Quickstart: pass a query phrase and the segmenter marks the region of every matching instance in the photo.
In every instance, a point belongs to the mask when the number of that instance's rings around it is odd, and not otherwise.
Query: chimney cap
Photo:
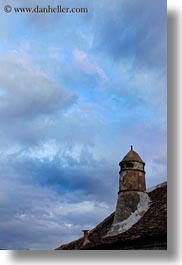
[[[144,162],[136,151],[133,150],[133,146],[131,144],[131,150],[127,153],[119,164],[119,165],[124,162],[134,161],[143,163],[144,165]]]
[[[87,229],[82,230],[84,233],[83,243],[82,246],[84,246],[89,243],[89,239],[88,238],[89,234],[89,230]]]

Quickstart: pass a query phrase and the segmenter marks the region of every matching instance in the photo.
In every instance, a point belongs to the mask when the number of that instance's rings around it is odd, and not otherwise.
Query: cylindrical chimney
[[[88,243],[89,243],[88,237],[89,233],[89,230],[81,230],[84,232],[84,236],[83,245],[84,246]]]

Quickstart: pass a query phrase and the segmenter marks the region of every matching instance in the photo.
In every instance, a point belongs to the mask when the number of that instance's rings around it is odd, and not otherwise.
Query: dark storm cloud
[[[76,97],[70,92],[46,77],[42,72],[35,68],[31,68],[31,64],[26,65],[21,63],[16,57],[15,60],[3,61],[0,64],[1,68],[0,77],[1,82],[0,85],[0,120],[1,130],[0,134],[2,143],[2,146],[7,143],[13,141],[16,143],[23,143],[24,145],[35,144],[40,140],[40,136],[44,137],[44,127],[43,122],[46,118],[44,117],[50,117],[57,112],[60,114],[66,110],[76,102]],[[21,58],[22,61],[25,61],[25,58]]]
[[[0,242],[1,247],[17,249],[20,248],[32,248],[50,249],[56,246],[56,241],[58,244],[65,242],[65,235],[69,233],[70,240],[81,234],[81,229],[86,226],[92,227],[113,210],[115,199],[111,191],[112,184],[117,181],[112,165],[106,165],[106,161],[95,161],[88,152],[84,152],[84,157],[76,160],[70,156],[62,157],[56,157],[51,161],[45,159],[43,160],[33,159],[14,154],[6,158],[1,157],[0,170],[1,179],[0,180],[0,185],[4,187],[0,194],[1,198],[0,207],[1,207],[0,228],[1,235]]]
[[[0,87],[1,98],[0,105],[0,119],[3,120],[9,119],[13,120],[18,118],[22,120],[25,119],[31,119],[38,116],[38,115],[49,114],[59,109],[59,111],[64,109],[71,105],[74,101],[73,95],[64,89],[57,86],[50,80],[45,77],[42,73],[35,70],[33,71],[25,69],[21,64],[10,62],[2,62],[1,67],[2,69],[0,75],[1,82]]]
[[[85,199],[89,199],[101,201],[107,201],[107,199],[111,202],[113,197],[116,195],[110,191],[113,184],[116,184],[117,180],[117,167],[113,167],[112,163],[108,163],[108,161],[102,160],[95,160],[89,152],[83,150],[77,159],[74,158],[70,155],[59,155],[59,152],[52,160],[46,159],[42,159],[26,157],[20,154],[9,155],[5,160],[5,162],[1,161],[1,173],[3,176],[5,172],[9,172],[8,167],[12,169],[10,173],[16,180],[16,175],[18,171],[17,181],[28,184],[29,183],[33,183],[42,186],[52,187],[56,192],[62,195],[70,192],[77,191],[82,191],[82,198],[79,198],[80,201]]]

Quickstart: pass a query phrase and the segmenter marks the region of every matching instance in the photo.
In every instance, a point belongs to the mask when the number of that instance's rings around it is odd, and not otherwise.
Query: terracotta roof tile
[[[149,247],[151,238],[155,239],[157,245],[160,240],[167,245],[167,185],[160,185],[155,189],[148,193],[151,199],[151,204],[149,209],[139,221],[135,224],[127,231],[116,236],[105,237],[108,231],[112,224],[114,216],[114,213],[113,213],[105,219],[93,229],[89,233],[89,239],[90,243],[83,247],[82,246],[83,241],[83,237],[69,243],[61,246],[56,249],[62,250],[81,249],[125,249],[126,246],[129,250],[132,245],[136,241],[139,245],[141,238],[146,244],[146,248]]]

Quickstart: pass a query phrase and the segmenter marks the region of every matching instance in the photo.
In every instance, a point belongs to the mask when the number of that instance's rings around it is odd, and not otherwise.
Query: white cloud
[[[80,215],[82,213],[92,213],[99,209],[101,212],[103,209],[106,210],[108,209],[108,206],[106,204],[102,203],[97,203],[93,201],[80,201],[82,202],[74,203],[65,203],[59,207],[57,208],[55,212],[60,213],[63,215],[69,215],[70,213],[74,213]]]
[[[22,151],[22,155],[25,155],[31,158],[36,158],[41,160],[46,158],[52,161],[59,151],[59,145],[57,144],[55,139],[50,139],[49,141],[43,142],[38,145],[27,150],[23,152]]]

